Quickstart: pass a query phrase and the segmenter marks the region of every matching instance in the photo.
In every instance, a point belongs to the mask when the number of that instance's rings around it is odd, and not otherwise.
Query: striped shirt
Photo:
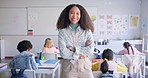
[[[79,54],[83,54],[84,56],[88,56],[92,55],[92,54],[94,50],[94,41],[92,33],[89,29],[89,31],[81,29],[79,25],[76,30],[73,30],[69,25],[69,27],[59,30],[58,39],[59,39],[58,42],[60,54],[62,57],[62,58],[67,59],[78,59],[79,55]],[[67,47],[66,49],[67,44],[69,46],[73,46],[77,49],[76,50],[75,52],[70,51]],[[90,41],[90,45],[86,46],[85,45],[85,44],[88,39]]]

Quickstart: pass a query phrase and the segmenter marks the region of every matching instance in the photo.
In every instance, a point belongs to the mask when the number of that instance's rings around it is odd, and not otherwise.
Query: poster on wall
[[[128,33],[128,22],[129,24],[128,19],[128,15],[109,15],[101,14],[103,15],[99,15],[98,28],[99,33],[98,31],[98,33],[100,36],[109,35],[127,35]]]
[[[128,19],[128,15],[114,15],[113,22],[113,29],[114,35],[127,35],[128,33],[128,22],[129,24]]]
[[[139,16],[137,15],[130,15],[129,17],[129,21],[130,25],[129,23],[130,28],[138,28],[139,24]]]

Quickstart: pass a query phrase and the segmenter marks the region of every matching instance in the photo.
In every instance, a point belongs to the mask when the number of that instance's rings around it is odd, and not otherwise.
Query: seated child
[[[118,53],[122,55],[124,54],[135,55],[139,55],[140,52],[134,47],[132,46],[131,45],[129,42],[124,42],[123,47],[125,48]]]
[[[108,67],[110,72],[111,70],[113,72],[117,70],[117,68],[116,70],[117,65],[115,61],[113,61],[113,51],[110,49],[106,49],[103,51],[102,58],[103,60],[107,59],[108,61],[106,62],[110,65]]]
[[[32,49],[32,45],[30,41],[26,40],[22,40],[24,41],[20,41],[17,46],[17,48],[20,53],[21,54],[19,54],[14,57],[13,58],[11,62],[9,64],[10,68],[15,69],[33,69],[33,70],[37,69],[37,65],[35,59],[35,55],[29,51]]]
[[[127,67],[123,65],[116,63],[113,59],[114,55],[112,50],[110,49],[106,49],[103,51],[102,58],[103,60],[107,59],[108,61],[107,62],[109,66],[108,67],[109,71],[113,73],[114,72],[126,72],[127,71]],[[118,67],[120,66],[120,68],[121,66],[120,71]]]
[[[53,41],[50,39],[52,38],[48,38],[45,40],[44,49],[43,47],[42,52],[53,53],[59,53],[59,51],[60,50],[56,49],[56,47],[54,47]]]
[[[107,62],[107,59],[105,59],[101,64],[101,68],[100,69],[102,73],[99,78],[116,78],[113,74],[113,73],[109,71],[109,66]]]
[[[24,41],[19,42],[17,46],[17,48],[20,53],[21,54],[19,54],[14,57],[13,58],[11,62],[10,60],[9,66],[11,69],[11,74],[12,74],[11,78],[26,78],[28,77],[24,74],[22,73],[26,70],[24,69],[31,69],[36,70],[37,68],[38,70],[37,65],[35,61],[35,57],[34,54],[29,51],[32,49],[32,45],[30,41],[26,40],[22,40]],[[20,69],[19,73],[16,72],[16,69]]]

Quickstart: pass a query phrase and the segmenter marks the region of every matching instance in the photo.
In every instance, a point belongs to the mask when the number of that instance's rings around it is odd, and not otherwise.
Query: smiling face
[[[71,8],[69,12],[69,19],[72,24],[77,24],[80,19],[81,15],[79,14],[81,14],[79,8],[75,6]]]

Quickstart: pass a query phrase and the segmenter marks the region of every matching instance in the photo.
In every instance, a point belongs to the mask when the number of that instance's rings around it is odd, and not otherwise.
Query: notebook
[[[38,67],[53,68],[59,63],[59,60],[49,59],[47,60],[41,60],[41,65],[38,65]]]
[[[57,60],[50,59],[44,62],[46,64],[55,64],[59,61]]]

